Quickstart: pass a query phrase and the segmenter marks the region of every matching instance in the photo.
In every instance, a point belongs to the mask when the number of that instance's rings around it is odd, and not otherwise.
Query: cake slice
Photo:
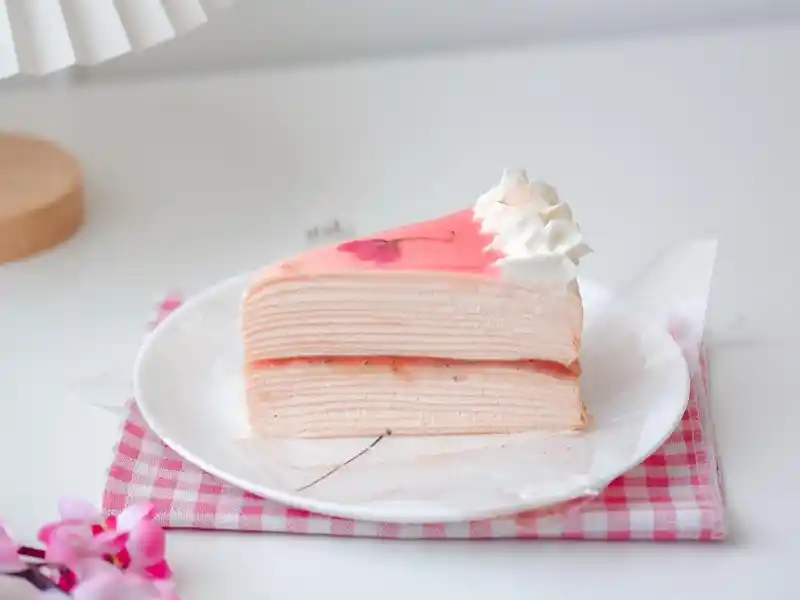
[[[501,183],[478,199],[475,206],[436,219],[388,230],[377,235],[311,251],[265,269],[255,277],[245,295],[241,313],[249,420],[255,434],[277,437],[351,437],[380,435],[388,431],[395,435],[482,434],[583,429],[588,418],[579,394],[579,357],[583,309],[576,278],[577,262],[589,251],[568,207],[549,184],[529,181],[523,170],[505,171]]]

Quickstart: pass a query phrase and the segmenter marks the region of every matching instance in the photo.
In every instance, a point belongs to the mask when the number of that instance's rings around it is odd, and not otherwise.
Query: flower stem
[[[10,576],[26,580],[34,587],[41,591],[45,591],[58,588],[55,582],[40,571],[38,567],[31,567],[24,571],[7,574]]]

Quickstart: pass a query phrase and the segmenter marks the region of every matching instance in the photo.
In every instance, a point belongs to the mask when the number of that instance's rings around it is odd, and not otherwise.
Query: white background
[[[53,516],[56,499],[65,492],[99,499],[119,419],[92,403],[117,403],[126,395],[131,363],[154,300],[174,286],[191,291],[303,247],[304,229],[339,216],[363,231],[460,207],[496,180],[501,168],[520,163],[558,185],[575,210],[597,253],[585,263],[587,275],[613,281],[631,272],[662,246],[690,236],[712,233],[722,241],[711,301],[712,398],[729,503],[731,540],[723,544],[469,543],[393,543],[284,536],[171,534],[170,555],[188,600],[216,600],[222,597],[397,599],[413,597],[545,599],[596,598],[665,600],[677,598],[796,599],[800,449],[796,346],[800,328],[796,253],[800,143],[800,27],[786,26],[581,43],[444,57],[80,87],[77,91],[29,90],[0,95],[0,126],[49,135],[80,155],[88,173],[89,221],[79,236],[56,251],[0,269],[0,514],[28,541],[38,524]]]
[[[135,55],[128,55],[97,67],[75,69],[69,73],[79,79],[99,80],[122,76],[150,76],[177,73],[231,70],[269,65],[281,65],[475,49],[526,44],[568,43],[590,39],[651,35],[667,31],[702,31],[800,18],[800,2],[792,0],[435,0],[237,0],[231,9],[213,13],[213,24],[194,31],[178,40]]]
[[[325,61],[446,50],[472,49],[490,46],[577,40],[589,37],[646,34],[673,29],[697,29],[784,19],[788,16],[800,17],[800,3],[794,0],[386,0],[239,0],[229,11],[215,14],[213,25],[196,31],[178,42],[153,50],[144,56],[129,56],[100,69],[83,70],[91,78],[113,75],[147,75],[190,70],[233,69],[264,64]]]

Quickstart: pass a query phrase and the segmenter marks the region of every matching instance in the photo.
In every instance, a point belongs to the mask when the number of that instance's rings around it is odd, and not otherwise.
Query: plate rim
[[[146,403],[139,400],[143,397],[140,382],[142,366],[151,350],[184,313],[189,312],[207,298],[212,297],[235,285],[242,285],[258,271],[249,271],[222,280],[185,299],[147,334],[141,345],[134,362],[133,399],[140,414],[154,434],[183,459],[225,482],[240,489],[290,508],[305,510],[323,516],[398,524],[456,523],[494,518],[553,508],[570,501],[589,500],[603,492],[612,481],[640,464],[658,450],[668,439],[679,425],[688,405],[691,386],[691,378],[688,365],[678,343],[661,327],[651,324],[669,343],[678,354],[682,362],[681,379],[684,400],[671,421],[669,428],[658,441],[606,480],[594,483],[591,490],[577,484],[568,490],[546,495],[528,503],[521,501],[494,505],[490,508],[436,515],[431,510],[429,519],[412,512],[406,516],[390,507],[413,506],[413,501],[372,505],[368,503],[344,503],[301,496],[257,484],[215,466],[185,447],[161,428],[159,422]],[[586,278],[579,279],[608,292],[608,287]]]

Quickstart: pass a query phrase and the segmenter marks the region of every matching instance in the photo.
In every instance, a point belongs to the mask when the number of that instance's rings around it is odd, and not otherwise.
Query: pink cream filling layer
[[[392,370],[400,375],[407,369],[417,366],[432,366],[446,368],[451,365],[473,365],[478,368],[487,367],[505,367],[517,369],[526,369],[546,374],[562,379],[570,379],[578,377],[581,372],[578,360],[567,366],[556,362],[532,359],[528,360],[475,360],[443,359],[432,357],[424,357],[360,356],[304,356],[255,360],[249,363],[248,367],[251,372],[255,372],[265,369],[293,364],[317,364],[340,365],[344,367],[351,367],[359,365],[383,365],[390,366]]]

